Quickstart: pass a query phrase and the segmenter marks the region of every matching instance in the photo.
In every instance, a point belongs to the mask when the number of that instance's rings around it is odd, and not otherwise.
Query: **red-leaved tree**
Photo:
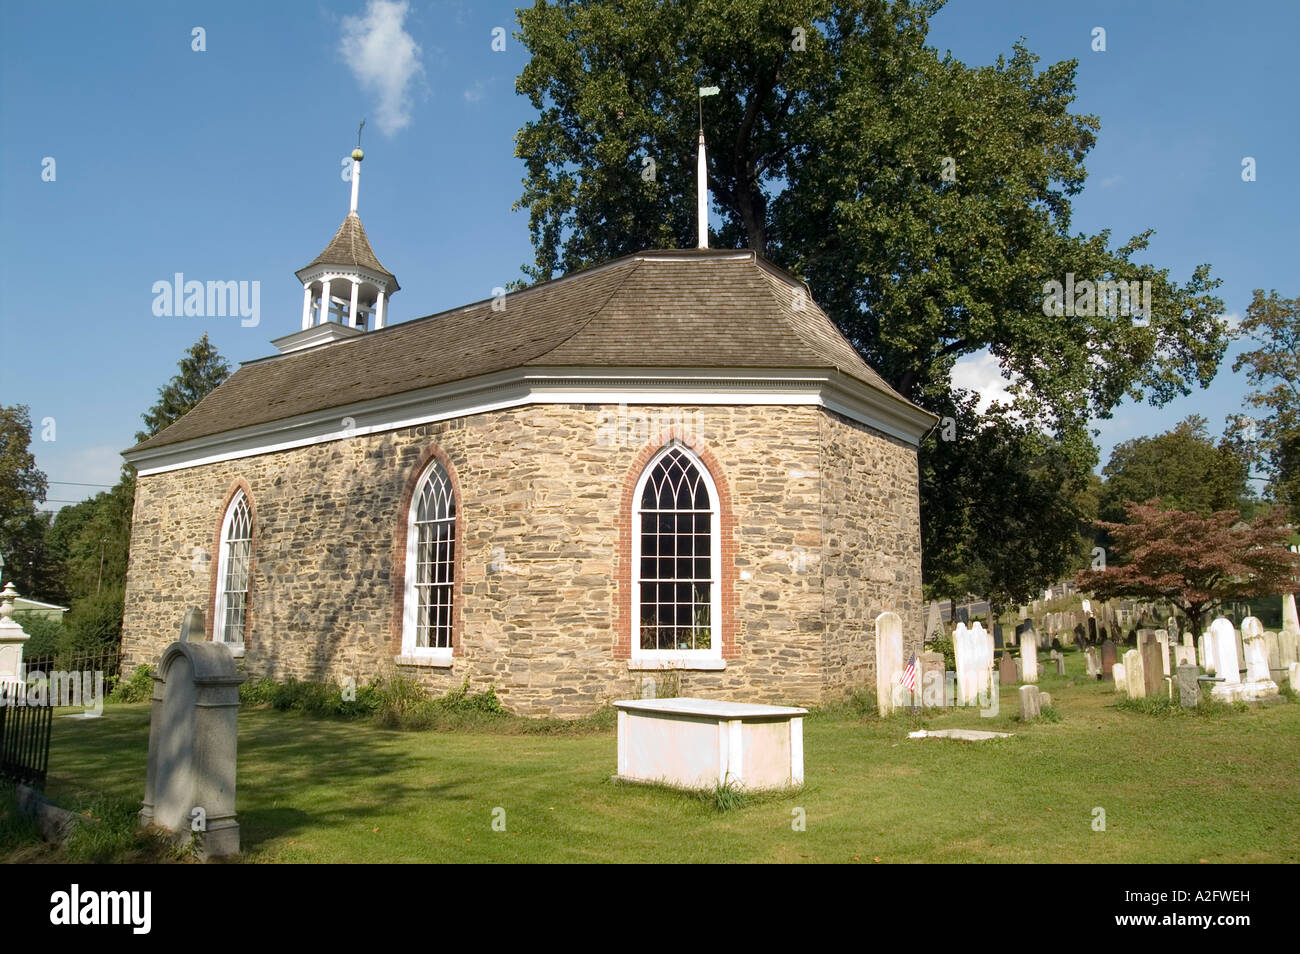
[[[1165,600],[1180,608],[1190,620],[1194,634],[1202,633],[1202,619],[1206,611],[1225,600],[1263,597],[1294,588],[1293,576],[1300,565],[1300,556],[1287,549],[1289,534],[1285,512],[1281,507],[1259,513],[1252,521],[1244,521],[1236,510],[1219,511],[1206,516],[1187,511],[1161,509],[1159,499],[1142,504],[1125,501],[1126,523],[1097,522],[1097,526],[1107,531],[1128,563],[1076,573],[1075,584],[1101,600],[1123,597]]]

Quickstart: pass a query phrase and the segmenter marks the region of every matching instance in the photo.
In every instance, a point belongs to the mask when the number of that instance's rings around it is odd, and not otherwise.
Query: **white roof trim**
[[[397,430],[428,423],[529,404],[597,404],[821,406],[915,446],[938,418],[836,371],[816,369],[718,370],[548,368],[517,368],[467,380],[356,403],[159,447],[122,454],[142,476],[254,456],[351,437]]]

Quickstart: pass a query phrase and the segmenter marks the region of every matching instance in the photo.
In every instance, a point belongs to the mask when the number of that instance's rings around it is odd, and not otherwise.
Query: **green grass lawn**
[[[616,745],[613,731],[573,736],[508,735],[484,731],[417,732],[269,710],[240,711],[238,801],[245,860],[253,862],[602,861],[647,862],[1231,862],[1300,861],[1300,707],[1293,703],[1213,715],[1183,714],[1161,717],[1116,709],[1109,683],[1084,682],[1082,655],[1070,653],[1068,676],[1042,679],[1063,721],[1019,724],[1014,689],[1004,690],[999,716],[984,720],[973,710],[864,719],[849,709],[821,711],[805,720],[806,786],[798,793],[753,798],[734,810],[720,813],[709,799],[668,790],[613,783]],[[57,803],[74,806],[95,792],[137,807],[142,796],[148,728],[147,705],[109,706],[100,721],[55,720],[47,795]],[[1014,738],[976,743],[906,738],[916,728],[970,727],[1014,732]],[[504,808],[506,831],[492,830],[493,810]],[[1095,807],[1105,809],[1106,831],[1093,831]],[[806,813],[806,831],[791,829],[797,808]]]

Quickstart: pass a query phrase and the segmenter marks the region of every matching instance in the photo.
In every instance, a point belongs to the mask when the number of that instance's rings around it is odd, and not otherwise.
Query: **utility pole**
[[[97,596],[100,592],[102,583],[102,574],[104,559],[104,549],[106,542],[106,538],[101,538],[101,557],[99,565],[99,572],[97,582]]]

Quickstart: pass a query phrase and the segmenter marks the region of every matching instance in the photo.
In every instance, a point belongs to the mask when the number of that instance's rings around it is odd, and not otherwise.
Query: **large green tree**
[[[198,341],[187,350],[178,364],[179,372],[170,379],[168,383],[159,389],[159,398],[153,406],[142,415],[146,428],[136,434],[137,443],[147,439],[177,420],[199,403],[205,396],[226,380],[230,373],[229,365],[204,333]]]
[[[123,593],[128,562],[136,474],[130,466],[124,466],[117,485],[82,502],[61,508],[45,536],[45,547],[57,566],[57,599],[73,606],[68,621],[71,640],[78,645],[97,646],[113,640],[120,629]],[[146,428],[136,434],[137,441],[146,439],[180,418],[229,376],[229,366],[204,334],[178,361],[178,373],[159,389],[158,399],[142,416]],[[116,619],[116,628],[108,624]]]
[[[0,551],[6,562],[4,574],[5,581],[14,581],[20,593],[27,595],[33,593],[34,579],[41,569],[43,548],[41,540],[45,519],[36,508],[46,499],[48,484],[46,476],[36,465],[35,457],[31,450],[31,424],[29,407],[23,405],[0,406]]]
[[[1192,415],[1168,431],[1152,437],[1140,437],[1116,445],[1103,472],[1105,480],[1101,493],[1099,515],[1105,521],[1120,522],[1125,519],[1126,501],[1143,502],[1159,497],[1166,508],[1190,511],[1206,516],[1214,512],[1228,509],[1249,513],[1254,507],[1249,485],[1249,462],[1230,441],[1221,440],[1217,445],[1209,435],[1205,417]]]
[[[694,165],[701,85],[718,85],[722,94],[702,101],[713,211],[721,223],[714,244],[750,247],[807,278],[816,298],[864,356],[904,396],[955,421],[951,439],[931,439],[922,448],[926,578],[950,588],[975,554],[972,534],[1026,533],[1011,592],[1051,581],[1070,568],[1074,556],[1048,539],[1061,509],[1082,498],[1095,456],[1087,421],[1108,415],[1122,396],[1164,402],[1212,379],[1227,342],[1215,282],[1204,265],[1180,284],[1164,269],[1139,261],[1150,231],[1115,246],[1108,233],[1072,233],[1070,201],[1086,180],[1084,161],[1099,128],[1097,117],[1073,114],[1075,61],[1038,69],[1036,56],[1019,44],[992,66],[970,67],[925,45],[929,21],[941,3],[878,0],[677,0],[669,2],[540,2],[519,12],[519,38],[533,55],[516,84],[539,112],[516,136],[527,173],[518,206],[528,210],[536,260],[524,270],[534,281],[648,247],[690,247],[695,238]],[[991,353],[1010,378],[1019,427],[1002,417],[975,414],[950,382],[957,359]],[[1045,308],[1045,284],[1075,280],[1151,282],[1145,315],[1108,314],[1106,308]],[[1037,513],[1002,489],[1028,480]],[[1012,451],[976,457],[990,445]]]
[[[1252,389],[1247,398],[1249,404],[1265,413],[1253,426],[1235,418],[1229,421],[1229,435],[1255,450],[1269,481],[1269,489],[1273,497],[1287,508],[1292,521],[1300,524],[1300,298],[1280,298],[1275,290],[1266,295],[1258,288],[1237,331],[1240,338],[1254,346],[1234,360],[1233,371],[1245,368]]]

